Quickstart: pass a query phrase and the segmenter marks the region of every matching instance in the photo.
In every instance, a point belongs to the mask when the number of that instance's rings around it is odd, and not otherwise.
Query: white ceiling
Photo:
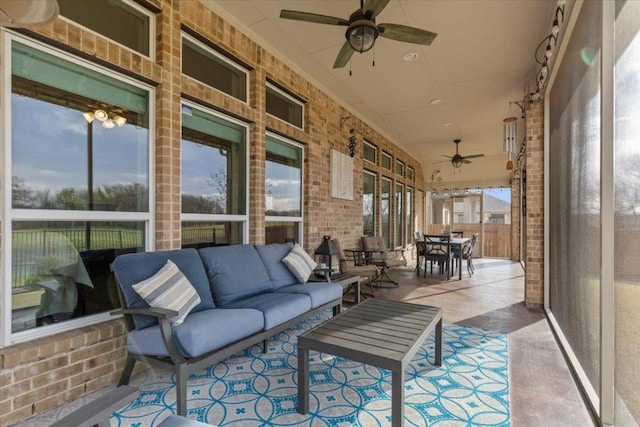
[[[428,30],[439,34],[430,47],[400,42],[380,37],[376,41],[374,50],[361,54],[353,53],[350,68],[332,69],[337,53],[345,40],[344,27],[279,19],[281,8],[346,18],[359,6],[359,0],[203,0],[210,8],[340,102],[355,114],[421,162],[427,182],[435,169],[440,170],[443,181],[460,188],[482,185],[508,185],[509,174],[505,169],[506,155],[503,151],[503,119],[510,116],[521,117],[520,108],[509,102],[523,100],[525,81],[533,79],[537,70],[534,54],[537,44],[548,34],[556,0],[392,0],[376,19],[377,23],[396,23]],[[434,163],[445,159],[442,155],[454,155],[456,138],[462,139],[459,152],[463,155],[483,153],[487,156],[456,170],[448,163]],[[408,52],[420,54],[416,61],[406,62],[401,56]],[[442,105],[430,105],[432,99],[442,99]],[[375,67],[371,64],[375,53]]]

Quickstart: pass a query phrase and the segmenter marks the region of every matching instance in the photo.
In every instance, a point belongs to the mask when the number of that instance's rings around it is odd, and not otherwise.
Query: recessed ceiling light
[[[441,99],[432,99],[430,102],[431,105],[439,105],[444,104],[444,101]]]
[[[453,122],[447,122],[442,125],[445,127],[449,127],[453,125]]]
[[[406,61],[413,61],[417,59],[419,55],[418,53],[414,52],[408,52],[403,55],[403,59]]]

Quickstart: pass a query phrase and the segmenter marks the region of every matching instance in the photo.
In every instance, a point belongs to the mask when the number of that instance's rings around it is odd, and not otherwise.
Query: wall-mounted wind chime
[[[503,134],[503,150],[507,153],[508,157],[506,165],[506,170],[513,170],[514,166],[514,159],[517,153],[517,118],[512,116],[504,119],[503,122],[504,131]]]

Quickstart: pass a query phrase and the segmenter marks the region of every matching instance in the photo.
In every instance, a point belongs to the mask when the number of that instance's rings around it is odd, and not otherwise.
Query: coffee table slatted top
[[[370,299],[303,334],[298,337],[298,345],[346,358],[363,362],[394,371],[405,368],[422,344],[430,331],[426,326],[439,322],[443,316],[441,308],[401,302],[374,299]]]

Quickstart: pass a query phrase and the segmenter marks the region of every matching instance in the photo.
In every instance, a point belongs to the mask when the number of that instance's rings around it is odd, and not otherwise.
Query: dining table
[[[463,279],[462,278],[462,269],[463,251],[463,247],[467,244],[472,240],[470,237],[450,237],[449,243],[451,248],[458,248],[457,255],[459,263],[458,262],[459,268],[458,267],[459,274],[459,280]],[[431,237],[431,241],[436,241],[437,237]],[[429,244],[428,243],[425,238],[425,244]],[[425,264],[425,270],[426,268],[426,262]]]

